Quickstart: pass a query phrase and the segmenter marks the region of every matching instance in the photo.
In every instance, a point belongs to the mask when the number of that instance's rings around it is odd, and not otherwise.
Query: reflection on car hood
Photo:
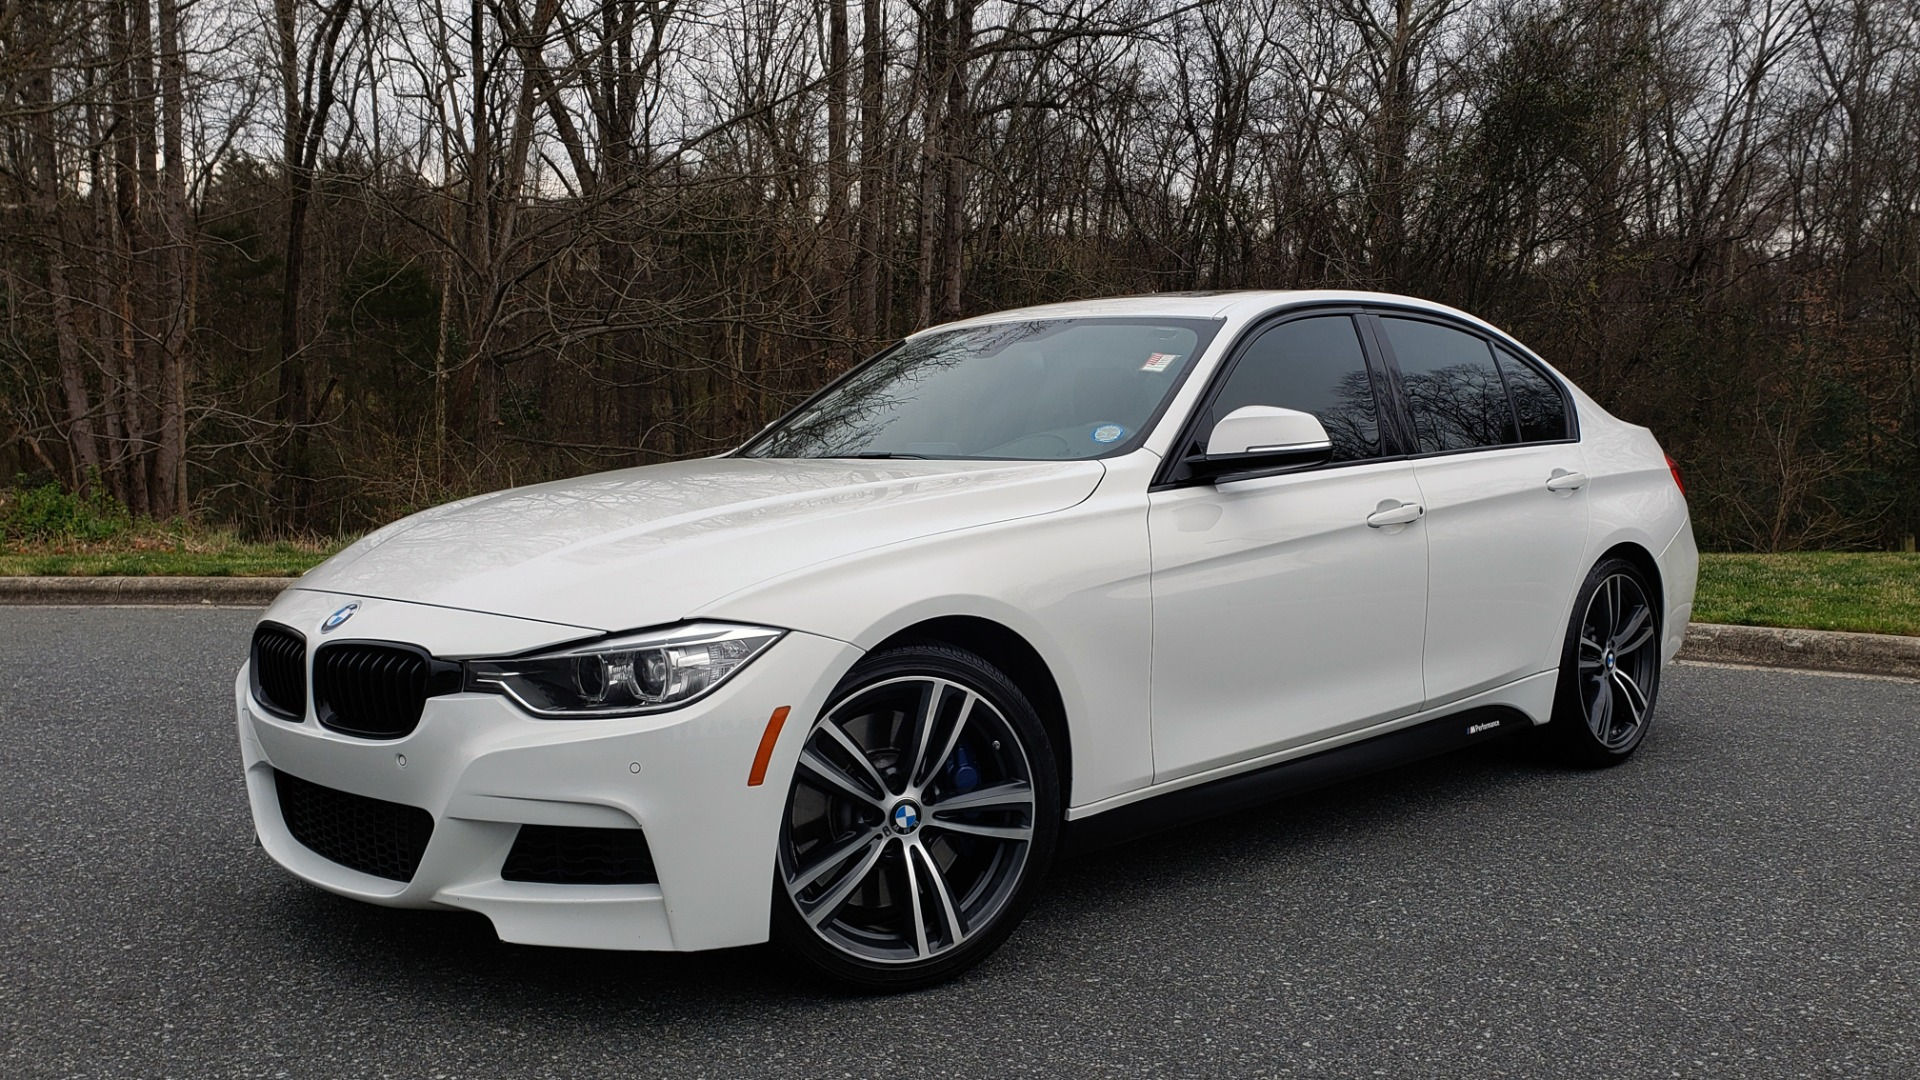
[[[699,614],[702,606],[737,590],[814,564],[918,537],[1064,509],[1088,497],[1105,471],[1098,462],[869,461],[714,458],[617,471],[475,497],[411,516],[365,537],[301,579],[299,588],[433,604],[613,630],[663,623]]]

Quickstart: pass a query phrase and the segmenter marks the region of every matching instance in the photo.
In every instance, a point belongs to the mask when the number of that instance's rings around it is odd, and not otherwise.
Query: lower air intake
[[[658,880],[644,834],[640,829],[594,828],[522,825],[501,872],[504,880],[536,883],[590,885],[655,884]]]
[[[306,848],[333,862],[370,875],[403,882],[412,880],[435,827],[430,813],[424,809],[356,795],[319,785],[276,770],[273,777],[283,818],[293,837]]]

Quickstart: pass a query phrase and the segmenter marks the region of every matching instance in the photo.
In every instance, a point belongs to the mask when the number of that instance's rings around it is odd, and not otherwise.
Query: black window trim
[[[1572,395],[1564,384],[1546,369],[1543,362],[1497,338],[1488,338],[1494,354],[1496,365],[1507,388],[1510,406],[1514,414],[1517,435],[1521,435],[1520,445],[1551,445],[1578,442],[1577,413]],[[1569,436],[1561,439],[1548,440],[1544,439],[1528,440],[1523,435],[1518,406],[1502,356],[1503,352],[1517,363],[1532,371],[1558,393],[1562,404],[1563,417]]]
[[[1202,417],[1207,416],[1230,375],[1255,340],[1270,329],[1293,319],[1345,314],[1355,321],[1375,397],[1384,449],[1390,442],[1394,452],[1364,459],[1329,463],[1304,469],[1282,470],[1288,474],[1302,474],[1395,461],[1417,461],[1470,453],[1483,453],[1537,446],[1576,444],[1581,441],[1579,412],[1568,384],[1531,350],[1507,335],[1426,307],[1370,300],[1362,302],[1314,302],[1278,307],[1252,320],[1227,347],[1222,361],[1208,376],[1208,383],[1180,423],[1169,449],[1148,488],[1149,492],[1206,484],[1206,479],[1180,473],[1187,457],[1185,449],[1197,436],[1196,429]],[[1569,435],[1564,439],[1528,441],[1419,453],[1409,403],[1381,316],[1408,317],[1431,322],[1478,337],[1492,349],[1499,347],[1530,367],[1560,393]],[[1517,409],[1508,387],[1509,409],[1515,411],[1515,434],[1519,434]],[[1506,376],[1496,355],[1492,358],[1506,388]]]
[[[1212,480],[1183,472],[1188,458],[1186,448],[1198,438],[1201,419],[1209,415],[1236,367],[1261,336],[1287,322],[1316,317],[1347,316],[1352,321],[1374,396],[1383,452],[1377,456],[1307,467],[1241,474],[1246,480],[1268,475],[1315,473],[1409,459],[1411,427],[1402,427],[1396,384],[1388,383],[1388,374],[1367,323],[1368,305],[1349,302],[1313,303],[1282,307],[1258,316],[1230,343],[1220,364],[1209,374],[1207,385],[1181,422],[1168,451],[1148,488],[1149,492],[1209,484]]]
[[[1407,459],[1417,461],[1470,453],[1480,453],[1537,446],[1567,445],[1580,442],[1578,411],[1567,385],[1559,378],[1536,355],[1506,335],[1491,333],[1486,329],[1443,313],[1417,307],[1375,303],[1368,303],[1361,320],[1369,325],[1383,366],[1390,370],[1397,410],[1405,427]],[[1501,378],[1515,426],[1516,442],[1425,452],[1418,451],[1409,397],[1387,331],[1380,321],[1384,317],[1403,318],[1430,323],[1471,335],[1489,348],[1489,356]],[[1557,391],[1562,401],[1568,437],[1550,440],[1528,440],[1521,438],[1518,411],[1495,349],[1503,349],[1529,367]]]

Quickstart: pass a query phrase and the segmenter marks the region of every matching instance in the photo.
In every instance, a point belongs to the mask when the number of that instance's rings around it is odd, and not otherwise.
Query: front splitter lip
[[[619,949],[700,949],[765,941],[778,825],[806,726],[787,724],[774,749],[763,785],[746,784],[767,720],[778,707],[813,717],[860,650],[832,639],[791,631],[727,684],[684,710],[626,718],[566,721],[534,719],[497,694],[461,693],[429,699],[416,730],[401,739],[374,742],[322,729],[310,716],[296,723],[270,717],[251,702],[244,668],[235,683],[240,745],[256,830],[267,853],[295,876],[335,893],[386,906],[458,908],[486,913],[504,941]],[[353,794],[424,808],[434,817],[435,830],[412,880],[402,883],[355,871],[320,856],[294,839],[279,812],[274,770]],[[499,871],[521,824],[644,829],[658,873],[658,886],[565,886],[503,881]]]

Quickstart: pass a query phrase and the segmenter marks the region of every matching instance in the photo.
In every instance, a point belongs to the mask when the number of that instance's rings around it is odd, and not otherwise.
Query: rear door
[[[1575,588],[1581,580],[1589,517],[1584,456],[1574,433],[1568,400],[1554,377],[1475,328],[1443,318],[1381,311],[1369,321],[1398,382],[1414,442],[1414,471],[1425,503],[1429,573],[1423,674],[1428,706],[1438,706],[1556,666]]]

